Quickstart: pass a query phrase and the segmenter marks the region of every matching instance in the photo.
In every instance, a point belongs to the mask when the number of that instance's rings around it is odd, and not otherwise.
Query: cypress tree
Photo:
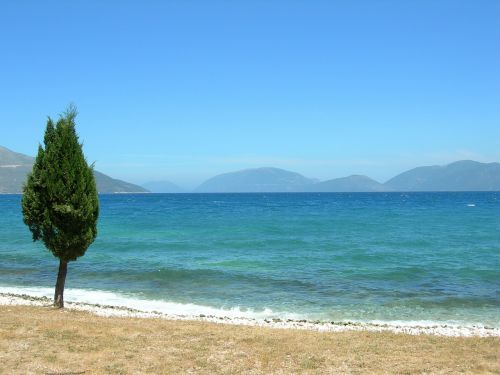
[[[54,306],[62,308],[64,304],[63,296],[68,263],[84,255],[87,249],[97,236],[97,221],[99,212],[98,197],[93,171],[93,165],[89,166],[86,161],[75,128],[76,108],[71,105],[64,114],[60,116],[56,124],[49,117],[47,123],[44,139],[44,147],[39,145],[38,152],[32,171],[29,175],[23,188],[22,209],[24,222],[32,233],[33,241],[43,241],[44,245],[59,259],[59,269],[55,287]]]

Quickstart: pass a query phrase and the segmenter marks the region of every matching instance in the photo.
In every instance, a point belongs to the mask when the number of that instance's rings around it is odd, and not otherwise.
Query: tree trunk
[[[65,282],[67,272],[67,268],[68,262],[66,261],[60,260],[59,268],[56,285],[55,284],[54,306],[59,308],[63,308],[64,306],[64,300],[63,296],[64,292]]]

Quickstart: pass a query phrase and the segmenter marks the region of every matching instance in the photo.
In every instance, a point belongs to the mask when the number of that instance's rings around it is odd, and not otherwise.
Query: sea
[[[83,257],[69,264],[64,300],[121,306],[182,315],[210,314],[214,316],[241,317],[256,319],[300,319],[315,321],[420,325],[441,324],[462,327],[481,327],[500,328],[500,192],[423,192],[419,193],[267,193],[245,194],[128,194],[100,195],[100,213],[97,238]],[[0,292],[52,297],[59,261],[39,242],[34,242],[22,219],[20,195],[0,195]]]

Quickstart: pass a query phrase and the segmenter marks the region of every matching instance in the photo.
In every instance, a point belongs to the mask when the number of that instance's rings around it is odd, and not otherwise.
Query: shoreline
[[[71,302],[65,301],[65,309],[88,312],[98,316],[107,317],[140,318],[153,318],[174,321],[191,321],[215,323],[219,324],[291,330],[301,330],[321,332],[346,332],[350,331],[367,332],[385,332],[412,335],[428,335],[448,337],[500,337],[500,329],[491,327],[479,326],[463,326],[444,324],[420,325],[404,325],[389,323],[331,322],[270,318],[256,319],[258,318],[220,316],[201,314],[197,315],[181,314],[175,314],[156,311],[148,311],[117,305],[107,305],[82,302]],[[42,297],[25,294],[7,293],[0,291],[0,305],[52,307],[52,298]]]

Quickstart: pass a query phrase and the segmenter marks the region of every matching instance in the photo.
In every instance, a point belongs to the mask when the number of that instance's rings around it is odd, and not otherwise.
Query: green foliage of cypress
[[[75,119],[77,112],[75,106],[70,106],[66,112],[60,117],[56,124],[49,118],[47,124],[44,139],[44,147],[39,146],[38,153],[32,170],[23,189],[22,207],[24,222],[29,227],[34,241],[42,240],[45,245],[60,261],[59,272],[56,284],[54,304],[59,307],[64,307],[63,296],[65,279],[68,262],[73,261],[85,254],[87,249],[95,239],[97,234],[97,222],[99,211],[98,196],[93,171],[93,165],[89,166],[86,161],[75,128]]]

